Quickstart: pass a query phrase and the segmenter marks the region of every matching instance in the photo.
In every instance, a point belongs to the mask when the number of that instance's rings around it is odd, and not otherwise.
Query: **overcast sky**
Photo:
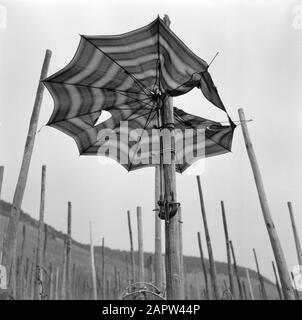
[[[228,110],[234,120],[238,120],[237,109],[242,106],[248,119],[254,119],[248,125],[262,173],[272,214],[281,240],[290,270],[297,262],[295,249],[286,202],[291,199],[295,212],[298,231],[302,238],[302,180],[301,123],[302,29],[294,28],[294,11],[300,1],[166,1],[132,1],[114,0],[108,1],[0,0],[0,4],[7,9],[7,27],[0,29],[0,164],[5,166],[5,172],[2,199],[11,202],[19,172],[28,126],[45,50],[50,48],[53,53],[50,64],[49,74],[56,72],[66,65],[72,58],[80,40],[79,34],[119,34],[144,26],[160,15],[168,14],[171,20],[171,29],[199,56],[209,62],[216,52],[220,52],[210,69],[213,79]],[[126,211],[130,209],[136,235],[136,206],[141,205],[143,210],[144,246],[146,251],[154,251],[154,169],[150,168],[128,173],[119,165],[103,165],[94,157],[80,157],[75,143],[70,137],[50,127],[43,127],[51,115],[54,103],[46,89],[38,127],[42,129],[37,136],[22,208],[33,217],[38,218],[39,206],[41,165],[47,164],[46,201],[45,221],[61,231],[66,229],[67,201],[71,201],[73,206],[73,237],[77,240],[88,243],[88,222],[92,219],[95,243],[100,244],[103,236],[108,247],[129,250],[129,242]],[[208,159],[201,178],[216,261],[226,261],[226,255],[220,205],[220,199],[225,201],[230,237],[233,241],[237,256],[238,264],[254,268],[252,248],[256,248],[262,272],[272,278],[271,261],[273,257],[240,127],[235,132],[232,153]],[[177,196],[182,205],[184,254],[198,256],[197,231],[203,231],[196,180],[194,176],[177,176]],[[207,102],[199,90],[194,91],[174,100],[174,105],[188,112],[215,120],[225,121],[225,115]]]

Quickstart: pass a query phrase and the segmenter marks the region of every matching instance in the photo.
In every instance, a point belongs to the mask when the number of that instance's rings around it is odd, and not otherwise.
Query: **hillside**
[[[72,244],[72,297],[75,299],[92,299],[92,285],[90,267],[90,252],[89,245],[81,243],[73,239]],[[129,252],[105,247],[106,299],[115,299],[127,287],[129,276],[129,269],[127,262],[129,256]],[[22,269],[27,277],[27,283],[32,283],[33,279],[35,250],[36,246],[37,232],[38,222],[27,213],[21,212],[18,241],[18,251],[20,257],[23,225],[26,229],[26,235],[24,249],[24,257],[22,265]],[[48,274],[53,273],[52,282],[55,282],[54,274],[59,274],[59,282],[58,280],[59,291],[62,284],[63,249],[64,241],[64,234],[50,226],[46,224],[47,234],[46,253],[44,266],[47,270]],[[184,256],[185,284],[187,299],[201,299],[204,286],[203,279],[201,272],[200,259],[196,257]],[[0,248],[2,248],[3,235],[7,225],[11,204],[1,200],[0,207]],[[224,281],[228,282],[227,273],[227,263],[216,261],[216,265],[219,284],[222,292],[224,285]],[[95,247],[95,257],[97,269],[97,274],[99,285],[101,282],[101,247]],[[276,287],[268,279],[264,279],[268,297],[271,299],[277,299],[277,294]],[[150,257],[153,253],[145,253],[146,281],[151,282],[154,277],[150,270]],[[249,270],[254,292],[256,298],[259,298],[259,292],[257,274],[254,270]],[[245,268],[239,267],[241,281],[244,281],[247,289],[247,284],[245,276]],[[27,298],[31,298],[31,288],[28,284],[22,297]],[[206,260],[207,270],[209,267],[208,259]],[[62,297],[59,293],[58,298]]]

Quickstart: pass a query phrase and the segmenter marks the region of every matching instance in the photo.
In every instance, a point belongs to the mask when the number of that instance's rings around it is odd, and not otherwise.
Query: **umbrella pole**
[[[162,163],[164,180],[164,203],[166,204],[165,209],[167,215],[169,215],[169,208],[168,203],[176,203],[176,188],[175,165],[175,156],[174,125],[174,121],[173,102],[172,98],[167,98],[161,108],[161,122],[164,129],[162,138],[163,142],[161,152],[163,155],[163,165]],[[178,300],[184,298],[184,292],[181,268],[180,249],[180,242],[181,240],[179,235],[178,220],[178,213],[173,217],[165,220],[165,225],[166,271],[166,280],[167,300]],[[170,24],[168,16],[165,16],[164,21],[168,28]],[[166,151],[171,148],[170,152]]]
[[[270,210],[266,196],[261,174],[251,140],[248,129],[243,109],[239,109],[238,111],[246,147],[247,151],[250,161],[256,185],[261,206],[264,220],[266,225],[270,240],[278,270],[279,274],[284,297],[287,300],[293,300],[295,299],[290,277],[285,258],[278,235],[275,228],[274,223],[271,216]]]
[[[173,217],[165,220],[165,234],[166,256],[166,278],[167,300],[175,300],[182,299],[183,295],[180,262],[180,252],[178,222],[178,213]],[[165,161],[165,156],[168,152],[163,154],[164,161],[163,165],[164,187],[164,200],[166,204],[171,203],[176,202],[175,159],[175,153],[170,151],[167,161]],[[172,100],[170,97],[162,109],[162,123],[164,127],[168,124],[174,123],[174,118]],[[174,127],[170,125],[167,129],[164,130],[163,137],[164,144],[162,148],[166,150],[171,148],[169,140],[173,137]],[[165,206],[166,214],[169,209],[167,205]],[[165,142],[168,142],[169,146],[165,146]],[[173,145],[171,149],[175,149]],[[172,138],[173,143],[174,145],[174,140]]]
[[[161,172],[159,166],[155,166],[155,210],[156,208],[155,215],[155,252],[154,259],[155,283],[156,287],[160,289],[161,291],[163,285],[162,280],[162,257],[161,224],[161,220],[158,216],[159,209],[158,202],[160,199],[160,185],[161,181],[160,176]]]
[[[6,266],[6,270],[10,270],[11,264],[13,271],[16,259],[17,237],[18,225],[20,214],[21,206],[26,185],[29,168],[34,145],[38,122],[42,101],[44,89],[42,82],[39,82],[30,122],[23,157],[20,171],[14,195],[13,202],[11,209],[10,216],[3,245],[2,265]],[[46,78],[48,70],[51,54],[51,50],[46,50],[46,52],[40,77],[40,79]],[[15,276],[16,276],[14,271],[9,284],[9,288],[14,288],[16,281]]]

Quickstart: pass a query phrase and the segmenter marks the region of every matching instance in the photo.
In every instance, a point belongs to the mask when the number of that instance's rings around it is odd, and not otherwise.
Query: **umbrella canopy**
[[[137,161],[154,156],[154,150],[147,155],[142,152],[143,146],[150,145],[150,141],[145,140],[143,132],[135,139],[125,139],[127,134],[119,124],[127,122],[128,132],[134,129],[142,129],[149,134],[152,129],[159,128],[159,109],[169,97],[179,96],[186,93],[195,87],[200,88],[205,97],[215,106],[226,112],[225,108],[219,96],[208,71],[208,64],[193,53],[165,24],[162,19],[158,18],[146,26],[124,34],[109,36],[82,36],[77,50],[71,62],[63,69],[43,81],[53,97],[54,103],[54,110],[47,124],[71,136],[76,142],[81,155],[108,155],[114,158],[130,171],[141,167],[155,165],[154,161]],[[205,140],[201,147],[193,142],[192,147],[196,151],[202,147],[207,157],[230,151],[233,133],[235,126],[228,115],[229,125],[225,127],[219,123],[188,114],[181,110],[174,108],[175,128],[181,131],[192,129],[196,138],[198,129],[204,129]],[[120,152],[107,154],[103,150],[105,129],[114,131],[116,139],[111,143],[111,147]],[[190,161],[180,161],[176,153],[177,171],[182,172],[190,165]],[[96,123],[104,110],[110,112],[111,118],[101,123]],[[133,152],[124,157],[125,151],[131,148]],[[136,144],[135,150],[131,147]]]

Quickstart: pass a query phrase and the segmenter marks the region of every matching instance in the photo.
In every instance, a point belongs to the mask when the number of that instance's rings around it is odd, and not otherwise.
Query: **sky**
[[[209,70],[224,102],[233,120],[238,120],[237,108],[243,108],[247,119],[253,119],[248,125],[262,174],[272,215],[284,250],[289,269],[298,264],[286,202],[292,200],[299,236],[302,237],[302,196],[302,153],[301,149],[302,127],[301,89],[302,77],[302,26],[298,14],[302,6],[302,1],[219,1],[189,0],[185,1],[155,0],[151,1],[37,0],[0,0],[0,13],[6,12],[6,24],[1,14],[0,30],[0,164],[5,166],[2,199],[12,201],[23,153],[25,141],[42,64],[46,48],[52,50],[49,75],[63,68],[72,58],[80,40],[79,34],[95,35],[100,34],[119,34],[144,26],[160,15],[168,14],[171,21],[171,28],[193,52],[208,62],[219,52]],[[100,245],[103,236],[108,247],[129,251],[129,241],[126,210],[131,210],[133,229],[136,235],[136,206],[142,206],[145,251],[153,252],[154,245],[154,168],[143,169],[128,173],[119,165],[105,165],[96,157],[80,157],[75,142],[68,136],[52,128],[45,126],[53,110],[53,100],[45,89],[34,150],[22,207],[24,211],[36,219],[39,213],[41,166],[47,164],[45,222],[62,231],[66,230],[67,202],[72,201],[72,232],[75,239],[85,243],[89,242],[89,219],[93,223],[94,243]],[[225,202],[230,237],[233,241],[239,265],[255,268],[252,249],[256,249],[262,272],[273,280],[271,265],[273,255],[263,218],[240,126],[235,131],[232,152],[206,160],[201,178],[215,259],[226,262],[226,254],[220,204],[221,199]],[[205,251],[205,242],[200,210],[196,177],[177,174],[177,196],[182,205],[184,254],[198,256],[197,232],[201,231]],[[225,115],[207,102],[198,89],[174,99],[174,105],[194,114],[218,121],[225,121]]]

